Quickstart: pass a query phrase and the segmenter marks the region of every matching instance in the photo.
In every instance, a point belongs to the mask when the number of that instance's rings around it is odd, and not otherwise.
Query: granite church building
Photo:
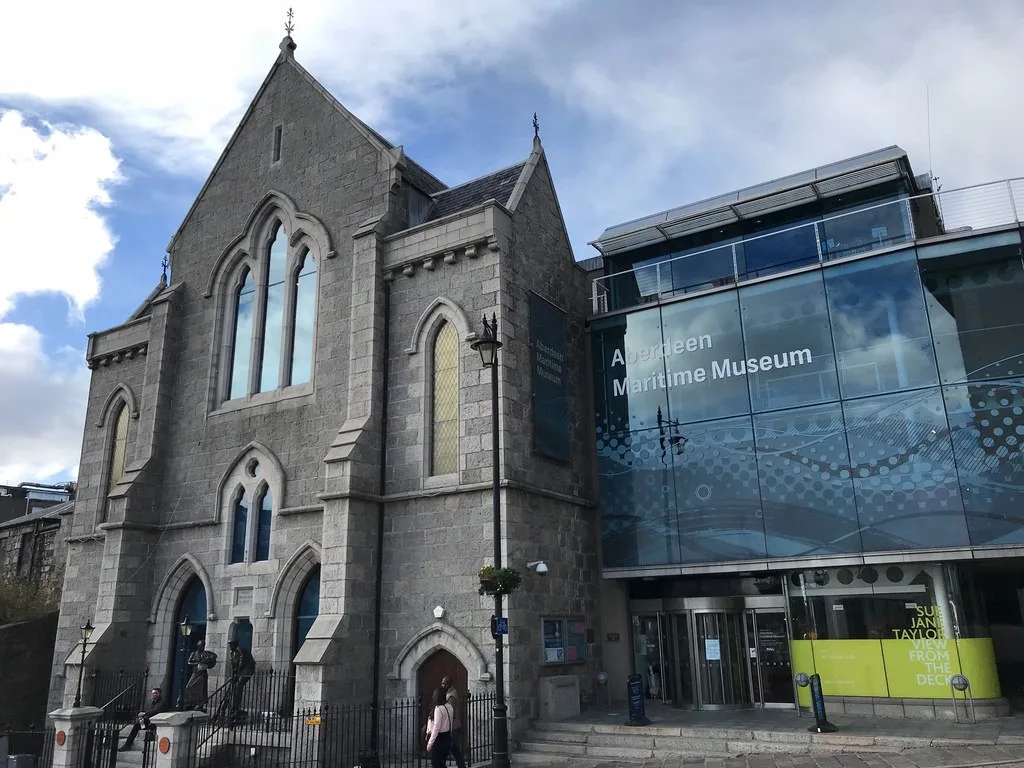
[[[586,274],[575,262],[540,139],[525,136],[523,161],[479,179],[448,187],[348,111],[296,61],[291,37],[284,38],[280,54],[168,247],[170,272],[123,325],[90,335],[87,356],[92,378],[55,660],[51,708],[73,700],[80,656],[80,627],[89,619],[96,628],[84,654],[87,670],[143,669],[175,699],[183,682],[181,622],[225,661],[212,671],[211,689],[225,673],[229,639],[250,647],[259,668],[294,674],[293,705],[372,700],[427,694],[445,672],[474,694],[494,690],[493,598],[479,594],[478,570],[492,559],[491,375],[470,345],[482,332],[481,316],[496,317],[499,340],[500,468],[504,563],[522,572],[523,584],[505,603],[511,628],[505,659],[513,731],[537,712],[541,677],[574,676],[587,691],[600,665],[593,648],[599,585],[597,512],[587,364],[582,339],[590,302]],[[539,559],[549,566],[543,577],[525,566]],[[566,647],[545,650],[545,631]],[[544,368],[543,387],[528,372]]]

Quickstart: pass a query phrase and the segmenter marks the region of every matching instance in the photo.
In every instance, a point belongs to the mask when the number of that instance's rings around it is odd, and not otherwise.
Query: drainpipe
[[[383,550],[385,526],[384,518],[386,506],[383,498],[385,494],[387,455],[389,383],[390,282],[384,281],[383,325],[384,329],[383,344],[384,359],[383,364],[383,385],[381,415],[381,438],[378,513],[377,542],[377,554],[375,588],[373,687],[371,715],[371,753],[374,758],[374,765],[378,764],[378,741],[380,714],[381,644],[383,563]]]

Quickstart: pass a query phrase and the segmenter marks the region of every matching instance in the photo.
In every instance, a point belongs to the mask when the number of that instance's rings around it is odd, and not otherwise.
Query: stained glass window
[[[114,488],[122,479],[124,474],[130,415],[127,405],[122,404],[119,410],[115,426],[113,444],[111,450],[108,486],[107,490],[108,496]]]
[[[433,355],[432,411],[431,475],[453,474],[458,471],[458,448],[459,428],[458,417],[459,395],[459,356],[457,332],[451,323],[445,321],[435,336]]]

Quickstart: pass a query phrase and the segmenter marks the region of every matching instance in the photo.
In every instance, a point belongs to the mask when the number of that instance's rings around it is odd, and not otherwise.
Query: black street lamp
[[[94,630],[90,620],[87,620],[86,624],[80,628],[82,641],[81,646],[81,657],[78,676],[76,695],[73,705],[74,708],[81,708],[82,685],[87,645]]]
[[[499,570],[502,566],[500,488],[499,453],[499,419],[497,354],[502,345],[497,339],[497,317],[493,314],[489,325],[485,314],[483,320],[483,335],[472,343],[471,347],[480,353],[483,366],[491,370],[492,430],[492,470],[494,567]],[[495,673],[496,701],[493,710],[493,739],[492,768],[509,768],[507,709],[505,701],[503,656],[504,637],[495,632]],[[502,617],[502,594],[495,593],[495,617]]]
[[[184,696],[187,679],[189,640],[193,627],[189,620],[187,613],[179,626],[183,640],[182,643],[182,674],[181,685],[178,696],[177,707],[180,711],[184,709]]]

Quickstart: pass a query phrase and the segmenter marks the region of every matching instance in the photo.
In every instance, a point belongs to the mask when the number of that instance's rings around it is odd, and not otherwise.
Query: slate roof
[[[38,520],[51,520],[58,519],[66,514],[72,513],[74,509],[75,503],[73,500],[51,506],[23,515],[0,524],[0,529],[13,528]]]
[[[505,206],[527,162],[520,163],[454,187],[432,194],[433,208],[426,221],[433,221],[470,208],[492,199]]]

